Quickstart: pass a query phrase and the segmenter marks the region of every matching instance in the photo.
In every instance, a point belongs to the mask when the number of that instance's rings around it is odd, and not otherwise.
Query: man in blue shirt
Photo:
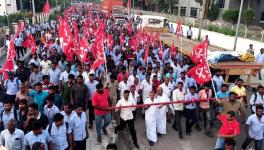
[[[41,113],[43,110],[43,108],[45,100],[48,95],[48,92],[44,91],[42,91],[42,83],[39,82],[35,84],[35,90],[33,90],[29,93],[29,97],[30,95],[33,99],[34,103],[35,103],[38,105],[38,109]]]
[[[226,84],[222,84],[220,91],[217,92],[217,98],[221,99],[225,99],[229,97],[229,93],[230,93],[228,90],[228,85]]]

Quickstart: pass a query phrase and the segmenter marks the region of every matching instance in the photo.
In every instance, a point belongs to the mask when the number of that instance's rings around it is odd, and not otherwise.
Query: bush
[[[16,23],[20,20],[24,20],[26,18],[31,19],[32,17],[32,13],[27,11],[21,11],[20,13],[16,13],[12,14],[9,15],[9,20],[10,24],[14,22]]]
[[[237,9],[229,9],[231,10],[226,10],[223,15],[223,19],[232,23],[233,24],[235,24],[237,22],[239,14],[239,10]]]
[[[221,28],[221,27],[217,25],[209,24],[208,26],[208,30],[211,31],[212,31],[224,34],[226,35],[235,36],[236,31],[234,30],[230,27],[226,26]]]
[[[7,24],[7,17],[5,16],[0,16],[0,27],[5,26],[7,26],[8,22]]]
[[[211,21],[212,21],[216,20],[219,14],[220,10],[218,6],[216,5],[212,5],[211,9],[208,11],[208,13],[207,18]]]
[[[244,21],[246,22],[246,26],[247,25],[251,23],[255,20],[255,15],[256,11],[253,9],[247,9],[243,11],[243,15]]]

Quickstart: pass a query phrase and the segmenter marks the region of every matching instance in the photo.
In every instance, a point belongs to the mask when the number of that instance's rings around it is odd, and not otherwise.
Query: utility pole
[[[203,23],[204,16],[206,3],[206,0],[203,0],[202,9],[202,14],[200,15],[199,13],[199,29],[198,40],[201,40],[201,34]]]
[[[32,0],[32,9],[33,13],[32,22],[33,26],[35,23],[35,7],[34,0]]]
[[[241,19],[241,15],[242,13],[244,0],[241,0],[241,2],[240,7],[238,20],[237,25],[235,39],[234,44],[233,51],[236,51],[236,49],[238,34],[239,28]]]

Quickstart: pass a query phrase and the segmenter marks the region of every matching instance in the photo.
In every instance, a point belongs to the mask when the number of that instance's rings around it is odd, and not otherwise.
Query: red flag
[[[182,23],[181,19],[179,19],[177,24],[176,33],[177,38],[179,38],[179,36],[182,36]]]
[[[108,46],[111,51],[114,45],[114,41],[113,36],[112,34],[108,34],[107,37],[107,46]]]
[[[88,49],[89,45],[85,37],[84,35],[80,41],[80,50],[79,55],[80,59],[83,64],[85,63],[87,59]]]
[[[46,14],[50,13],[51,7],[50,9],[49,0],[46,0],[46,1],[43,7],[43,11],[42,12]]]
[[[135,37],[132,37],[129,41],[129,46],[135,51],[137,51],[138,46],[137,41],[137,37],[133,36]]]
[[[145,49],[144,53],[145,53],[144,57],[144,61],[147,62],[147,60],[149,53],[149,47],[148,43],[145,43]]]
[[[23,47],[30,48],[32,52],[32,54],[35,54],[36,52],[36,48],[37,50],[35,40],[32,34],[30,34],[27,38],[22,44]]]
[[[163,52],[164,54],[162,43],[160,40],[160,48],[159,53],[159,57],[162,61],[163,57]]]
[[[121,33],[120,38],[120,46],[123,46],[124,44],[124,37],[123,33]]]
[[[174,43],[174,41],[171,46],[170,53],[171,51],[171,55],[175,55],[176,53],[176,49]]]
[[[19,21],[17,30],[15,35],[16,37],[20,35],[19,34],[22,30],[23,32],[24,27],[22,21]]]
[[[207,41],[205,41],[193,47],[193,49],[191,53],[190,52],[190,57],[194,64],[198,64],[198,63],[202,62],[202,61],[207,59],[207,53],[208,45]]]
[[[103,41],[102,39],[96,39],[99,40],[94,43],[96,43],[96,47],[97,49],[96,54],[97,58],[93,64],[92,63],[91,69],[95,70],[97,68],[105,62],[104,54]]]
[[[15,39],[13,35],[11,37],[9,49],[8,48],[6,60],[3,65],[1,71],[2,75],[3,73],[4,79],[8,79],[7,72],[9,71],[13,71],[14,69],[14,58],[16,57],[15,46],[14,47],[15,41],[14,43]]]
[[[201,62],[201,63],[194,67],[190,70],[187,72],[187,76],[188,75],[194,78],[198,84],[202,84],[207,82],[211,80],[211,73],[208,66],[205,62],[205,60]]]

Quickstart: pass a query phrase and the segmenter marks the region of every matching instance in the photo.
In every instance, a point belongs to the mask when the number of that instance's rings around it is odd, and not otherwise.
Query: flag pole
[[[207,58],[206,59],[205,61],[211,77],[211,82],[213,89],[213,90],[215,94],[215,98],[218,99],[216,89],[213,81],[213,77],[209,66]],[[207,54],[208,52],[207,53],[208,49],[208,47],[206,50]],[[207,56],[206,55],[206,57],[207,57]]]

